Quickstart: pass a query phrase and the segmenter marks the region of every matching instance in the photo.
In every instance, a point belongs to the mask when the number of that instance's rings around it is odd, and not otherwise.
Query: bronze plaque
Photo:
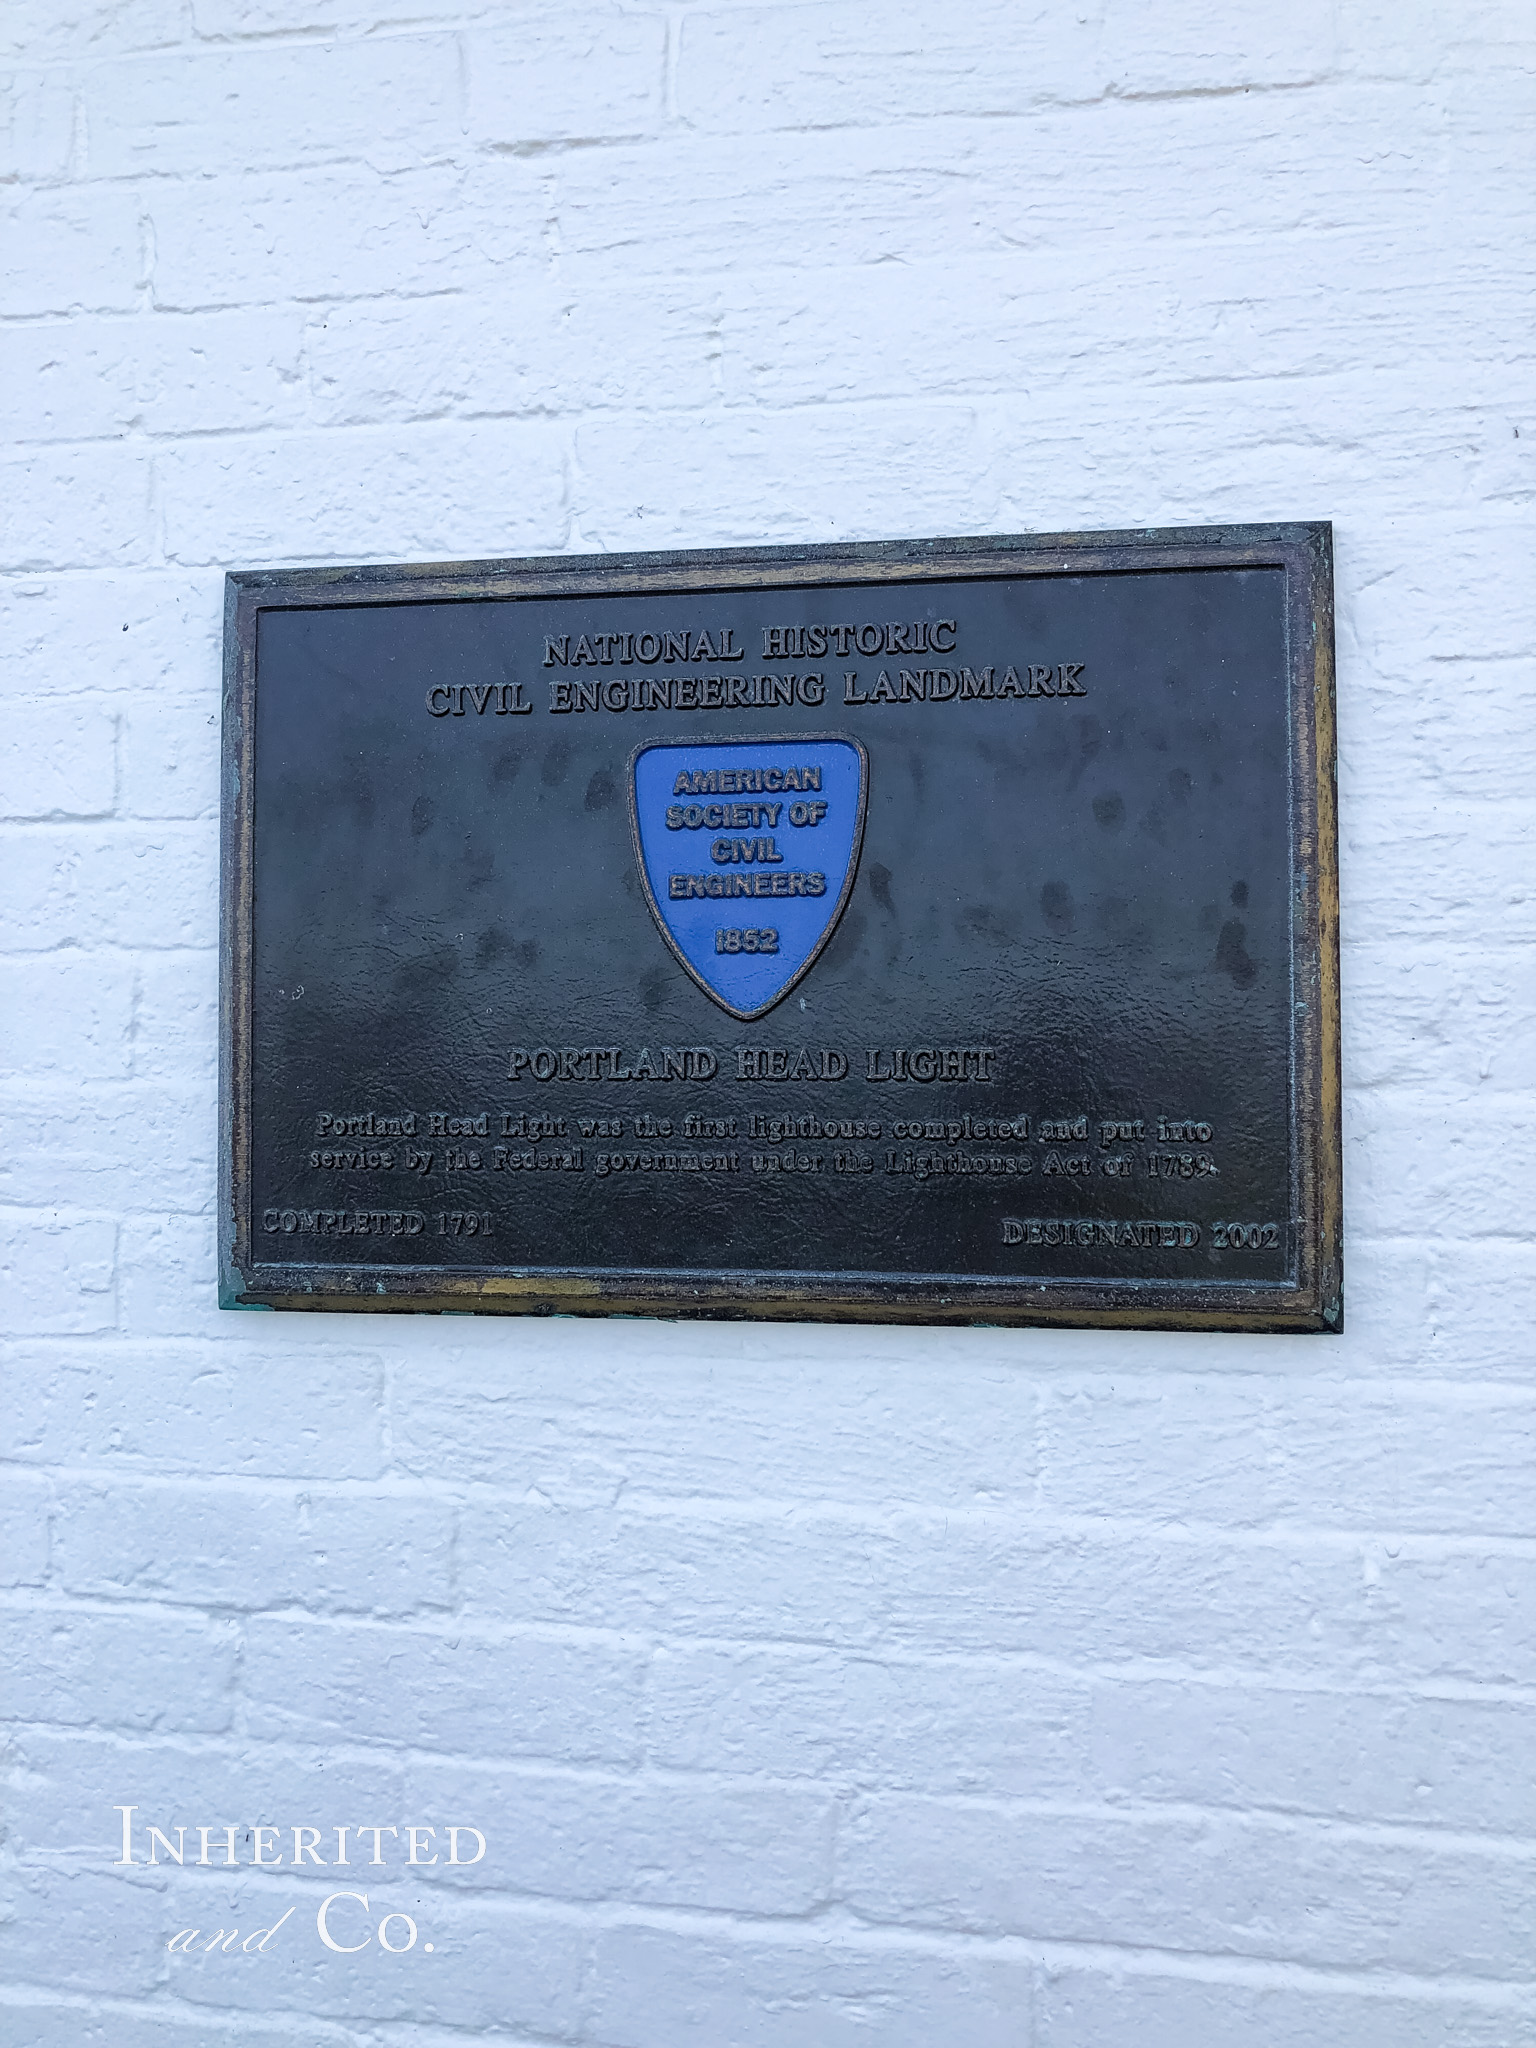
[[[1312,524],[236,574],[228,580],[224,777],[222,1301],[235,1306],[1322,1330],[1342,1324],[1331,529]]]

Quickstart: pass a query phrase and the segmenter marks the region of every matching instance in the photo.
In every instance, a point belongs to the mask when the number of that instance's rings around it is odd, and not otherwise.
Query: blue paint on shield
[[[637,856],[651,910],[675,955],[700,986],[730,1014],[747,1021],[774,1007],[805,974],[835,927],[854,880],[864,824],[868,768],[863,747],[848,738],[813,737],[651,744],[638,748],[631,765],[631,805]]]

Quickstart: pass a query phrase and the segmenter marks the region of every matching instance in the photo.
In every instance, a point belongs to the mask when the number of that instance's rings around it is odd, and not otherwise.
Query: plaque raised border
[[[302,1310],[540,1314],[1274,1331],[1338,1331],[1342,1326],[1340,1062],[1332,544],[1328,522],[1315,522],[397,565],[233,571],[226,584],[222,770],[219,1250],[221,1305]],[[1282,568],[1285,578],[1292,901],[1290,1095],[1295,1284],[1016,1278],[963,1274],[496,1266],[474,1270],[259,1259],[252,1214],[252,1009],[256,644],[262,610],[538,597],[784,589],[833,581],[843,585],[1233,567]]]

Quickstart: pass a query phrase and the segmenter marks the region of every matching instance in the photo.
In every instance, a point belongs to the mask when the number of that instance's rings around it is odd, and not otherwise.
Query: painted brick
[[[1387,1235],[1406,1236],[1424,1228],[1427,1218],[1444,1219],[1458,1236],[1519,1235],[1520,1179],[1517,1162],[1522,1148],[1529,1146],[1534,1109],[1527,1095],[1500,1096],[1486,1090],[1459,1108],[1443,1100],[1425,1108],[1413,1174],[1384,1178],[1371,1205],[1370,1224]],[[1399,1107],[1384,1093],[1360,1094],[1352,1105],[1355,1143],[1363,1150],[1380,1148],[1388,1120]]]
[[[0,1584],[6,1587],[41,1586],[48,1574],[52,1489],[42,1477],[10,1468],[0,1473]]]
[[[1383,696],[1390,691],[1392,710],[1405,718],[1404,747],[1412,771],[1435,796],[1494,806],[1525,793],[1514,764],[1500,757],[1499,738],[1513,722],[1523,730],[1536,716],[1536,661],[1518,658],[1491,662],[1448,660],[1438,665],[1439,688],[1415,701],[1383,679]],[[1363,801],[1371,801],[1389,785],[1384,765],[1372,751],[1352,749],[1349,767],[1351,786]]]
[[[0,1069],[7,1078],[65,1072],[92,1079],[125,1078],[132,1071],[136,971],[130,956],[55,950],[50,952],[12,955],[5,961],[6,1003],[0,1038]]]
[[[497,265],[529,263],[536,255],[542,217],[536,184],[521,165],[505,164],[480,172],[481,208],[465,208],[462,175],[449,167],[385,176],[360,166],[158,183],[145,189],[142,203],[155,235],[154,304],[179,310],[465,289],[467,282],[495,275]]]
[[[9,880],[6,903],[0,909],[0,946],[20,951],[106,944],[155,948],[213,944],[217,933],[216,872],[211,854],[217,831],[211,826],[174,823],[77,830],[47,826],[0,828],[0,846]]]
[[[1302,1985],[1265,1984],[1068,1968],[1050,1971],[1041,1983],[1036,2039],[1039,2048],[1101,2048],[1106,2041],[1135,2042],[1139,2048],[1186,2048],[1194,2041],[1220,2042],[1224,2048],[1332,2048],[1345,2039],[1359,2048],[1527,2048],[1536,2038],[1536,2012],[1510,1999],[1481,2002],[1450,1994],[1424,1998],[1313,1983]]]
[[[650,1684],[649,1756],[663,1769],[825,1781],[829,1786],[1004,1797],[1076,1805],[1171,1805],[1241,1813],[1248,1810],[1536,1839],[1536,1791],[1523,1785],[1524,1730],[1498,1697],[1435,1697],[1388,1688],[1376,1692],[1285,1688],[1218,1677],[1149,1679],[1078,1673],[984,1657],[922,1661],[776,1648],[756,1650],[700,1645],[658,1651]]]
[[[1509,1537],[1523,1534],[1536,1408],[1527,1394],[1425,1389],[1416,1392],[1322,1385],[1295,1393],[1282,1382],[1256,1376],[1233,1383],[1194,1377],[1126,1383],[1057,1383],[1043,1405],[1040,1503],[1065,1514],[1360,1529],[1441,1531],[1478,1528]]]
[[[467,1751],[483,1755],[560,1757],[579,1762],[632,1763],[637,1755],[644,1660],[639,1650],[601,1641],[576,1641],[526,1633],[494,1636],[457,1626],[446,1632],[367,1626],[324,1626],[261,1617],[247,1627],[242,1679],[251,1725],[269,1735],[318,1740],[369,1738],[421,1748]]]
[[[1326,101],[1264,95],[1190,96],[1045,110],[1026,122],[916,120],[866,132],[844,129],[758,136],[749,151],[727,138],[691,137],[662,152],[644,147],[573,153],[555,168],[564,275],[583,276],[585,259],[601,256],[609,278],[697,268],[752,225],[754,270],[884,261],[969,263],[986,255],[1091,242],[1107,263],[1134,249],[1143,261],[1149,240],[1264,239],[1320,229],[1352,231],[1439,202],[1439,176],[1421,159],[1386,160],[1368,178],[1358,152],[1399,134],[1423,108],[1417,93],[1380,87],[1355,99],[1349,122],[1329,121]],[[1213,191],[1207,165],[1241,158],[1243,182]],[[1112,432],[1112,424],[1095,411],[1093,428]]]
[[[112,0],[13,0],[0,23],[0,53],[36,63],[78,57],[104,49],[125,50],[150,49],[174,44],[186,34],[188,22],[185,0],[138,0],[132,9],[125,9]]]
[[[778,1941],[750,1940],[704,1926],[690,1933],[666,1928],[618,1926],[597,1937],[589,2006],[594,2039],[613,2048],[675,2048],[678,2043],[732,2043],[734,2048],[795,2048],[810,2040],[826,2048],[853,2048],[878,2039],[884,2048],[925,2048],[939,2040],[964,2040],[973,2048],[1024,2048],[1030,2037],[1032,1986],[1030,1965],[1020,1961],[948,1954],[939,1949],[865,1944],[843,1937],[812,1938],[798,1932]]]
[[[166,683],[205,689],[218,673],[222,609],[222,577],[217,571],[156,572],[0,578],[0,603],[13,682],[19,695],[68,696],[99,692],[154,695]]]
[[[23,73],[0,79],[0,182],[61,178],[68,168],[73,135],[74,99],[66,81],[56,76]]]
[[[919,504],[938,531],[958,530],[977,519],[977,471],[988,466],[975,412],[968,407],[931,405],[913,410],[900,418],[874,410],[790,411],[773,418],[731,411],[718,418],[677,422],[598,417],[576,428],[577,512],[584,533],[601,537],[603,547],[628,548],[642,529],[669,546],[684,532],[684,507],[705,520],[721,545],[746,544],[757,516],[753,502],[743,499],[733,479],[747,469],[781,504],[780,525],[786,541],[868,527],[878,517],[872,494],[891,489]],[[991,503],[983,483],[981,505]]]
[[[1529,802],[1488,810],[1475,832],[1449,808],[1419,802],[1411,814],[1379,816],[1369,840],[1359,828],[1346,827],[1341,838],[1354,875],[1353,914],[1358,938],[1368,941],[1456,937],[1496,945],[1525,942],[1536,929],[1536,906],[1512,868],[1518,847],[1528,839],[1532,820]],[[1411,917],[1395,890],[1394,877],[1413,876],[1420,902],[1418,918]]]
[[[117,1478],[69,1486],[60,1504],[60,1581],[70,1593],[242,1610],[292,1607],[339,1613],[406,1614],[450,1604],[453,1511],[444,1503],[396,1495],[328,1495],[309,1489],[296,1493],[255,1486],[131,1483]]]
[[[1371,1693],[1235,1688],[1216,1682],[1125,1681],[1095,1685],[1091,1704],[1092,1796],[1135,1802],[1165,1802],[1238,1812],[1249,1808],[1339,1820],[1536,1838],[1536,1794],[1516,1785],[1525,1734],[1497,1697],[1435,1696],[1390,1690]]]
[[[1341,48],[1354,75],[1393,75],[1427,79],[1435,68],[1475,75],[1500,58],[1517,54],[1528,40],[1528,28],[1518,8],[1507,5],[1505,0],[1477,0],[1453,24],[1420,16],[1415,24],[1420,33],[1410,40],[1381,33],[1392,17],[1383,0],[1350,0],[1340,11]]]
[[[1536,1414],[1529,1392],[1438,1389],[1384,1391],[1320,1387],[1308,1399],[1287,1398],[1279,1414],[1286,1470],[1286,1517],[1339,1526],[1364,1526],[1423,1532],[1480,1531],[1520,1539],[1529,1534],[1528,1487]]]
[[[116,786],[116,718],[108,706],[99,701],[67,703],[9,703],[4,739],[0,744],[0,815],[8,819],[91,818],[112,812]]]
[[[1092,1797],[1092,1682],[981,1658],[928,1663],[887,1657],[787,1649],[748,1649],[702,1644],[660,1649],[651,1674],[649,1751],[656,1764],[671,1770],[824,1780],[836,1785],[1005,1793],[1042,1798]]]
[[[212,2022],[207,2012],[180,2010],[159,2000],[135,2009],[119,2002],[106,2009],[84,2002],[43,2004],[24,1994],[0,2000],[8,2024],[18,2029],[17,2048],[247,2048],[364,2048],[364,2037],[320,2021],[305,2026],[230,2023],[221,2018]]]
[[[1491,1082],[1502,1091],[1514,1092],[1536,1063],[1536,963],[1526,948],[1481,948],[1478,959],[1449,972],[1425,950],[1406,946],[1352,948],[1349,963],[1351,1002],[1346,1034],[1347,1054],[1359,1087],[1434,1088],[1453,1100]]]
[[[116,178],[137,174],[206,176],[315,162],[361,159],[380,172],[407,169],[439,159],[451,151],[459,93],[456,45],[450,37],[413,36],[373,42],[313,42],[257,46],[237,51],[206,47],[104,66],[83,75],[79,90],[88,133],[87,164],[91,177]]]
[[[921,6],[905,0],[877,11],[858,4],[816,5],[788,17],[783,8],[696,9],[684,17],[678,69],[677,108],[691,128],[732,135],[776,129],[803,131],[959,116],[1018,117],[1043,104],[1092,100],[1101,92],[1105,77],[1097,21],[1087,12],[1070,15],[984,0],[940,39],[933,35],[933,17]]]
[[[1305,263],[1306,240],[1223,238],[1216,263],[1211,244],[1172,239],[1117,253],[1112,267],[1094,242],[977,256],[967,267],[972,289],[956,301],[942,258],[890,266],[822,265],[797,277],[750,275],[725,305],[721,324],[723,385],[732,402],[782,404],[922,396],[932,390],[931,365],[941,352],[954,356],[948,391],[1011,393],[1024,378],[1035,400],[1076,396],[1086,376],[1101,388],[1130,384],[1163,392],[1216,378],[1229,387],[1223,402],[1241,406],[1275,375],[1348,378],[1357,403],[1373,411],[1392,406],[1395,387],[1359,374],[1390,367],[1422,388],[1440,381],[1447,404],[1466,404],[1469,384],[1436,359],[1421,302],[1404,300],[1396,267],[1375,237],[1341,229],[1339,254],[1346,276],[1325,280]],[[1423,287],[1446,320],[1472,291],[1500,308],[1500,319],[1516,320],[1519,293],[1491,251],[1446,252],[1445,269]],[[1514,399],[1515,364],[1489,363],[1479,393],[1490,405]],[[837,306],[838,347],[827,347],[828,302]],[[1072,351],[1059,347],[1064,321],[1072,325]],[[1349,319],[1337,323],[1340,293],[1348,298]]]
[[[470,134],[476,141],[503,149],[653,133],[661,126],[664,73],[665,22],[658,16],[632,13],[614,5],[593,5],[580,12],[548,4],[520,11],[516,42],[502,34],[472,35],[466,39]]]
[[[26,247],[25,261],[14,255],[6,264],[0,288],[0,315],[25,315],[128,309],[136,303],[143,279],[141,215],[137,194],[126,188],[85,190],[48,187],[15,189],[0,199],[0,217],[8,248]]]
[[[1476,518],[1458,506],[1436,515],[1424,510],[1365,524],[1348,541],[1353,571],[1346,615],[1346,644],[1370,672],[1391,659],[1390,649],[1404,640],[1421,649],[1428,668],[1409,689],[1408,700],[1416,711],[1440,689],[1441,662],[1475,663],[1471,679],[1478,688],[1487,661],[1528,656],[1536,649],[1536,597],[1507,581],[1499,566],[1507,521],[1496,507]],[[1370,747],[1371,726],[1360,733],[1361,748]],[[1343,712],[1352,709],[1354,692],[1342,695]]]
[[[159,2000],[136,2007],[114,2003],[107,2009],[85,2002],[42,2005],[24,1993],[0,2002],[0,2011],[18,2031],[15,2048],[169,2048],[261,2048],[366,2048],[362,2038],[319,2019],[311,2025],[269,2027],[260,2023],[228,2025],[221,2020],[212,2031],[207,2013],[180,2010]]]
[[[1293,86],[1315,82],[1329,73],[1334,52],[1334,8],[1324,0],[1306,0],[1257,24],[1240,25],[1218,5],[1198,4],[1181,7],[1171,20],[1155,25],[1147,12],[1120,0],[1106,0],[1102,21],[1108,83],[1121,94],[1216,92],[1260,86]]]
[[[1385,1609],[1397,1640],[1390,1668],[1409,1671],[1422,1682],[1459,1682],[1495,1686],[1528,1686],[1536,1681],[1536,1614],[1536,1560],[1525,1545],[1507,1550],[1459,1549],[1440,1555],[1403,1545],[1400,1553],[1387,1547],[1381,1574],[1378,1604]]]
[[[435,297],[408,301],[366,301],[328,308],[309,322],[304,341],[316,417],[331,426],[456,416],[580,413],[584,408],[641,405],[648,411],[707,405],[713,400],[719,294],[708,284],[682,280],[635,300],[599,289],[578,293],[539,281],[491,291],[469,304]]]
[[[1320,1548],[1297,1540],[1236,1548],[1217,1538],[1185,1539],[1141,1532],[1057,1531],[1020,1525],[1006,1516],[892,1516],[873,1521],[837,1516],[747,1514],[713,1517],[469,1506],[463,1515],[463,1596],[475,1615],[524,1624],[568,1623],[755,1640],[783,1637],[830,1646],[1010,1651],[1097,1662],[1160,1660],[1196,1664],[1220,1653],[1230,1667],[1348,1675],[1378,1658],[1390,1665],[1413,1636],[1415,1662],[1430,1652],[1415,1614],[1367,1585],[1361,1558],[1346,1546]]]
[[[1394,473],[1409,424],[1397,407],[1380,407],[1368,433],[1360,431],[1362,398],[1354,378],[1344,376],[1231,385],[1224,409],[1225,440],[1217,449],[1200,432],[1201,400],[1197,385],[1162,388],[1145,399],[1146,440],[1123,457],[1119,489],[1151,489],[1155,477],[1169,472],[1179,478],[1178,523],[1220,515],[1234,518],[1260,478],[1269,500],[1288,509],[1319,489],[1352,499],[1367,520],[1396,497]],[[1033,500],[1042,507],[1037,517],[1057,517],[1071,498],[1096,493],[1096,447],[1075,427],[1066,395],[1046,393],[1041,400],[1000,399],[987,413],[996,438],[996,460],[1007,477],[1002,509],[1005,525],[1018,527],[1024,507]],[[1435,409],[1435,427],[1420,446],[1420,459],[1450,489],[1467,464],[1469,438],[1492,450],[1513,436],[1477,415],[1448,406]],[[1321,429],[1329,440],[1328,452],[1320,455],[1312,437]],[[1108,525],[1112,501],[1106,498],[1095,514]]]
[[[1363,1332],[1360,1360],[1369,1370],[1442,1379],[1448,1374],[1528,1385],[1530,1367],[1521,1346],[1510,1344],[1511,1329],[1520,1325],[1536,1303],[1536,1249],[1519,1237],[1492,1236],[1485,1240],[1440,1240],[1422,1231],[1403,1238],[1355,1242],[1351,1267],[1357,1277],[1353,1297],[1359,1299],[1359,1276],[1366,1275],[1374,1316]]]
[[[439,1843],[438,1881],[476,1888],[494,1886],[525,1895],[798,1917],[827,1904],[831,1880],[832,1798],[817,1790],[665,1780],[634,1783],[608,1777],[413,1761],[407,1772],[409,1809],[435,1815],[470,1817],[492,1846],[479,1864],[449,1866],[447,1838]]]
[[[160,1891],[102,1871],[64,1872],[40,1869],[11,1873],[0,1894],[8,1911],[7,1950],[9,1967],[20,1982],[131,1995],[152,1991],[164,1975],[163,1935],[159,1930],[165,1902]],[[114,1930],[113,1942],[101,1938],[105,1927]]]
[[[537,422],[498,422],[472,426],[434,424],[403,450],[387,437],[370,431],[318,440],[306,435],[238,446],[223,437],[182,444],[159,459],[168,551],[177,561],[257,565],[275,556],[272,537],[288,520],[304,522],[306,556],[352,559],[397,552],[433,559],[499,552],[546,552],[560,546],[566,525],[563,507],[565,440],[558,430]],[[518,477],[518,491],[489,509],[507,476]],[[293,549],[280,545],[275,557],[287,560]]]
[[[40,1216],[0,1210],[0,1282],[6,1303],[8,1331],[15,1335],[83,1335],[110,1330],[116,1324],[118,1226],[108,1218]]]
[[[305,424],[306,390],[300,358],[303,313],[242,309],[216,314],[138,313],[0,327],[0,369],[15,396],[12,413],[16,437],[23,440],[79,439],[118,435],[139,429],[159,434]]]
[[[65,448],[38,448],[0,461],[0,547],[13,568],[40,569],[70,566],[115,566],[144,561],[150,553],[149,522],[150,467],[146,451],[137,448],[88,443]]]
[[[0,1399],[10,1456],[46,1466],[101,1466],[133,1472],[372,1479],[383,1471],[383,1363],[377,1354],[325,1345],[280,1362],[254,1347],[227,1342],[211,1354],[196,1344],[162,1337],[142,1347],[19,1343],[7,1348],[0,1377]]]
[[[1511,1975],[1529,1946],[1536,1907],[1531,1850],[1431,1845],[1374,1834],[1365,1839],[1272,1822],[1061,1814],[894,1799],[871,1801],[855,1815],[839,1845],[840,1888],[854,1912],[873,1921],[1069,1942],[1119,1941],[1135,1947],[1251,1955],[1345,1967],[1498,1977]]]
[[[135,701],[123,712],[120,731],[121,809],[125,816],[144,818],[187,818],[216,814],[219,779],[219,717],[205,696],[181,702],[166,698]]]
[[[502,12],[501,0],[437,0],[191,0],[191,20],[197,36],[202,41],[253,42],[266,37],[310,35],[364,36],[403,26],[414,31],[437,24],[453,28],[494,18]],[[520,9],[520,13],[535,14],[535,8]]]
[[[209,39],[240,39],[295,32],[332,32],[347,25],[350,11],[343,0],[193,0],[192,19],[198,37]],[[386,17],[384,9],[376,7],[369,9],[369,22]],[[414,10],[419,18],[429,10],[424,7]]]
[[[146,1731],[178,1729],[213,1732],[229,1726],[238,1642],[228,1624],[214,1620],[49,1605],[7,1607],[8,1656],[0,1666],[0,1719]]]
[[[393,1395],[393,1446],[402,1467],[424,1479],[490,1482],[504,1489],[531,1487],[553,1500],[607,1503],[620,1489],[680,1498],[896,1501],[973,1505],[984,1499],[1029,1499],[1035,1468],[1035,1389],[1000,1356],[956,1364],[939,1385],[897,1333],[870,1333],[862,1342],[870,1357],[851,1356],[846,1344],[809,1331],[770,1384],[750,1369],[762,1350],[762,1334],[743,1328],[638,1331],[629,1357],[572,1374],[588,1342],[578,1329],[551,1323],[512,1357],[459,1354],[447,1378],[436,1359],[402,1360]],[[786,1400],[813,1400],[831,1371],[838,1386],[816,1441],[808,1444],[782,1428]]]
[[[140,956],[135,992],[131,1049],[133,1072],[141,1078],[208,1077],[215,1072],[218,992],[216,954],[200,950],[165,950]],[[180,762],[187,758],[178,745],[173,758]]]
[[[1275,1391],[1266,1380],[1253,1376],[1234,1382],[1181,1377],[1110,1383],[1099,1380],[1053,1385],[1042,1401],[1040,1504],[1063,1515],[1146,1517],[1157,1521],[1226,1522],[1259,1526],[1275,1522],[1285,1503],[1285,1474],[1271,1414]]]
[[[244,1330],[231,1330],[231,1316],[217,1310],[217,1265],[212,1214],[201,1183],[172,1176],[156,1192],[162,1198],[180,1198],[193,1213],[161,1212],[137,1214],[123,1221],[120,1291],[123,1331],[131,1338],[147,1342],[174,1337],[195,1337],[229,1344],[249,1335],[250,1323],[261,1311],[240,1312]]]
[[[119,1085],[108,1092],[90,1084],[35,1081],[7,1086],[0,1094],[0,1114],[11,1150],[0,1159],[0,1201],[46,1206],[64,1174],[92,1208],[119,1211],[133,1207],[143,1194],[146,1153],[175,1163],[175,1171],[204,1182],[214,1172],[216,1099],[211,1086],[190,1088],[153,1082]]]

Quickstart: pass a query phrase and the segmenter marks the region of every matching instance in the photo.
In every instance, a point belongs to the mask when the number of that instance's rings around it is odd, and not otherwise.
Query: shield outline
[[[627,768],[627,791],[634,858],[646,904],[671,954],[698,988],[715,1004],[739,1022],[755,1021],[779,1005],[809,972],[837,928],[853,888],[860,864],[867,811],[869,776],[869,754],[862,741],[845,731],[824,731],[809,733],[755,733],[747,736],[691,735],[674,739],[654,737],[643,740],[632,751]],[[850,745],[859,760],[859,788],[856,820],[842,887],[821,934],[805,961],[769,1002],[748,1011],[730,1004],[698,973],[674,938],[653,892],[640,833],[636,796],[636,767],[641,754],[659,748],[808,744],[823,744],[830,741]]]

